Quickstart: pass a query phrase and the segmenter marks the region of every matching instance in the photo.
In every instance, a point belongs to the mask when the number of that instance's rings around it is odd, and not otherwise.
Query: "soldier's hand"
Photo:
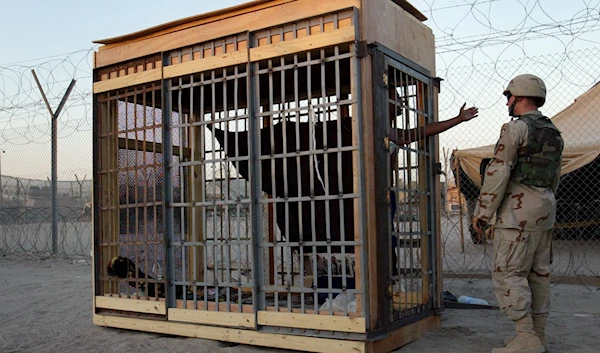
[[[482,223],[481,219],[477,217],[473,217],[472,220],[472,226],[476,233],[481,236],[483,234],[483,230],[480,226]]]
[[[458,116],[461,121],[468,121],[478,116],[478,108],[476,107],[472,107],[465,109],[466,103],[464,103],[460,110],[459,114]]]

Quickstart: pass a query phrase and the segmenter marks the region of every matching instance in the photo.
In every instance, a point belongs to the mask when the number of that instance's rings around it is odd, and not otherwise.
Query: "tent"
[[[559,228],[592,223],[600,223],[600,125],[598,119],[600,112],[600,82],[577,98],[573,103],[551,118],[553,122],[560,130],[565,143],[560,185],[557,194],[557,223]],[[490,145],[462,150],[454,150],[452,160],[453,170],[465,199],[472,200],[478,198],[482,172],[493,154],[494,145]]]

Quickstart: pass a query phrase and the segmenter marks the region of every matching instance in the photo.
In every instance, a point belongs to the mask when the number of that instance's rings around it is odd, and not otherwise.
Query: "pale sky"
[[[59,144],[59,178],[64,179],[91,177],[91,70],[85,50],[93,47],[92,41],[125,34],[186,17],[244,3],[239,0],[182,0],[171,2],[155,0],[105,0],[101,1],[75,0],[48,1],[42,0],[3,1],[0,29],[0,150],[7,150],[1,157],[2,175],[46,179],[50,172],[49,121],[48,113],[42,105],[33,110],[28,104],[40,104],[39,92],[32,84],[30,70],[36,68],[55,109],[73,74],[78,81],[58,129],[63,132]],[[457,136],[472,135],[474,130],[481,131],[481,139],[468,142],[475,145],[494,142],[500,126],[507,118],[501,91],[510,76],[527,71],[547,78],[550,100],[557,103],[547,109],[555,114],[598,80],[600,73],[594,57],[600,47],[600,0],[461,0],[413,0],[412,4],[430,18],[426,23],[436,35],[438,76],[444,78],[438,116],[443,120],[455,115],[463,102],[481,107],[480,118],[443,135],[441,141],[443,147],[467,146]],[[592,59],[573,58],[568,54],[580,50],[591,50]],[[527,57],[550,56],[537,63],[526,62]],[[50,61],[55,69],[51,72],[44,71],[43,63]],[[76,51],[64,64],[58,65],[57,61]],[[69,103],[86,102],[87,107],[72,107]],[[466,67],[466,73],[445,70]],[[18,90],[16,86],[27,87],[26,91]],[[551,87],[561,87],[560,94]],[[503,68],[495,67],[494,63],[502,64]]]

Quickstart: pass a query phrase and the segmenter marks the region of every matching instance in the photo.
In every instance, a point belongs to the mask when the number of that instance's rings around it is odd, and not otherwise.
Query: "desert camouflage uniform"
[[[524,317],[530,310],[533,317],[544,317],[548,315],[550,307],[550,266],[552,259],[552,230],[555,221],[556,207],[555,192],[557,188],[560,171],[560,161],[556,173],[556,177],[550,188],[525,185],[510,178],[518,158],[518,150],[528,145],[528,125],[524,121],[515,120],[502,126],[500,137],[496,145],[494,155],[487,168],[479,199],[473,215],[489,223],[496,212],[496,220],[494,230],[494,266],[492,277],[495,287],[495,293],[502,311],[510,320],[517,321]],[[524,113],[534,119],[543,118],[542,114],[538,110]]]

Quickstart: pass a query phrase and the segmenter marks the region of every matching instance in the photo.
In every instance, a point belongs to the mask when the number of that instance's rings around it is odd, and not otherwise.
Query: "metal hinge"
[[[357,44],[357,53],[356,53],[358,58],[362,58],[366,57],[369,53],[367,41],[363,41],[365,40],[361,41],[358,41]]]
[[[446,176],[446,174],[442,169],[442,164],[440,163],[434,163],[434,171],[436,175],[442,175]]]
[[[431,80],[433,80],[433,85],[438,88],[438,93],[441,93],[441,81],[443,81],[443,79],[439,77],[435,77]]]

